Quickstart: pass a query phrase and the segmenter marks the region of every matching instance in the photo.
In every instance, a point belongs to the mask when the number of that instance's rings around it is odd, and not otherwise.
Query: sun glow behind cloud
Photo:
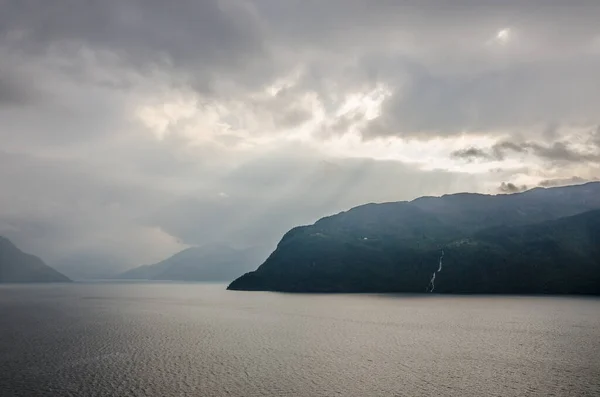
[[[291,126],[279,126],[274,122],[266,101],[284,94],[285,90],[293,89],[297,78],[281,80],[267,87],[264,91],[253,94],[250,102],[236,101],[207,101],[194,94],[184,94],[177,92],[152,98],[148,103],[138,107],[135,113],[136,119],[160,141],[173,134],[187,141],[189,145],[216,144],[236,152],[252,157],[265,150],[276,150],[280,147],[298,144],[326,157],[342,159],[353,159],[362,158],[411,164],[423,170],[443,170],[462,173],[483,174],[502,166],[503,169],[522,169],[523,159],[513,158],[485,162],[471,161],[458,161],[451,156],[452,152],[467,147],[491,147],[503,133],[499,130],[493,134],[464,134],[445,137],[433,137],[427,140],[395,136],[366,139],[361,135],[361,128],[381,115],[382,105],[391,95],[391,91],[384,85],[377,85],[368,91],[347,93],[335,106],[326,106],[316,93],[308,92],[296,96],[294,105],[307,110],[309,116],[304,122]],[[324,139],[320,132],[344,121],[343,128],[330,134]]]
[[[189,140],[191,144],[217,140],[224,135],[235,135],[240,146],[254,147],[261,145],[290,142],[319,143],[322,137],[317,136],[320,130],[344,117],[352,117],[353,121],[346,130],[340,131],[341,136],[380,115],[382,102],[391,94],[385,86],[377,86],[370,91],[349,93],[335,106],[329,108],[317,94],[309,91],[296,95],[292,107],[303,111],[308,115],[303,122],[292,125],[278,125],[277,112],[271,109],[271,101],[284,101],[279,97],[287,89],[293,88],[295,82],[281,80],[269,86],[264,91],[250,95],[247,101],[239,100],[224,101],[204,100],[196,94],[176,92],[165,94],[158,94],[136,107],[134,118],[160,141],[175,133]]]
[[[505,28],[501,30],[496,34],[496,38],[500,43],[505,44],[509,42],[512,36],[512,32],[510,28]]]
[[[414,139],[403,139],[395,137],[373,139],[364,141],[359,134],[350,133],[330,139],[324,145],[327,153],[340,158],[369,158],[377,160],[394,161],[413,164],[424,170],[440,169],[457,172],[482,173],[487,172],[491,169],[498,167],[498,164],[490,163],[486,164],[472,163],[458,163],[450,158],[450,154],[455,150],[463,148],[465,144],[485,147],[493,144],[496,139],[486,136],[463,136],[448,138],[437,138],[425,141]],[[505,166],[517,166],[504,162]]]
[[[493,45],[506,46],[512,42],[515,38],[515,32],[513,28],[509,27],[504,28],[500,29],[494,34],[494,36],[487,41],[487,45]]]
[[[137,109],[136,118],[160,141],[172,134],[177,134],[189,141],[191,145],[209,142],[220,142],[229,149],[244,152],[250,155],[254,152],[291,144],[300,144],[328,157],[341,159],[354,158],[364,158],[376,160],[395,161],[412,164],[424,170],[442,169],[454,172],[483,173],[498,167],[497,163],[462,163],[454,161],[450,156],[453,151],[468,146],[491,146],[496,138],[484,135],[464,135],[426,140],[406,139],[399,137],[378,138],[365,140],[358,129],[380,115],[383,102],[390,96],[390,91],[384,86],[378,86],[368,91],[350,93],[334,108],[328,113],[324,105],[317,96],[307,93],[301,103],[310,110],[310,118],[300,125],[280,129],[270,134],[264,134],[258,129],[262,122],[264,126],[269,124],[266,119],[255,120],[251,123],[232,123],[231,114],[240,119],[256,117],[250,108],[242,103],[212,103],[201,106],[202,101],[193,96],[177,95],[168,96],[151,104],[141,106]],[[325,140],[318,132],[346,117],[352,119],[343,130],[332,134]],[[503,167],[519,167],[519,162],[503,161]],[[267,95],[276,95],[285,87],[271,88]],[[233,106],[236,110],[230,110],[227,105]]]
[[[358,92],[347,95],[341,106],[337,110],[334,115],[338,117],[346,115],[350,113],[358,113],[364,115],[364,120],[371,120],[377,117],[381,114],[381,106],[385,99],[391,95],[391,91],[384,85],[379,85],[369,92]]]

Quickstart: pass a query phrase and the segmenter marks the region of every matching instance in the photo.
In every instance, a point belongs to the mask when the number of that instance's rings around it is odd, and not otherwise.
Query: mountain
[[[14,244],[4,237],[0,237],[0,283],[15,283],[38,282],[67,282],[71,281],[67,277],[45,264],[42,260],[35,256],[23,252],[17,248]]]
[[[218,244],[188,248],[156,264],[141,266],[122,273],[115,277],[121,279],[173,280],[196,281],[229,281],[254,268],[267,256],[264,249],[256,247],[244,249],[235,249],[225,245]]]
[[[416,199],[410,202],[423,210],[438,217],[443,222],[460,228],[467,231],[475,231],[487,227],[507,225],[525,225],[552,219],[556,219],[600,208],[600,182],[591,182],[583,185],[549,188],[538,188],[515,194],[486,195],[466,193],[446,195],[439,198],[425,197]]]
[[[432,291],[443,293],[570,293],[600,294],[600,182],[576,186],[533,190],[509,195],[485,195],[464,193],[439,197],[424,197],[408,202],[368,204],[319,220],[313,225],[294,228],[284,235],[276,249],[256,271],[247,273],[230,284],[229,290],[264,290],[298,292],[419,292]],[[434,285],[429,285],[435,272]],[[443,269],[437,274],[441,260]]]

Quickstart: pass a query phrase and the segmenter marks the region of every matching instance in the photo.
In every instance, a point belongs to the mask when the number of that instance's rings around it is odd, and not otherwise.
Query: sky
[[[155,0],[0,0],[0,234],[50,263],[87,263],[111,271],[152,263],[189,246],[224,242],[237,247],[257,245],[273,248],[286,230],[364,203],[409,200],[421,196],[468,191],[495,194],[586,182],[600,176],[600,1],[510,0],[405,1],[339,0],[178,0],[171,2]]]

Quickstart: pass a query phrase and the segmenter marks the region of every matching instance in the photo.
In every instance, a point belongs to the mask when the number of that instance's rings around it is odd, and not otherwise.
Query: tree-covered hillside
[[[494,196],[462,194],[404,202],[365,205],[337,215],[321,219],[313,225],[294,228],[285,235],[269,258],[256,271],[245,274],[230,285],[229,289],[311,292],[425,292],[439,267],[440,257],[444,251],[442,271],[436,274],[434,292],[447,293],[573,293],[600,294],[600,211],[592,209],[600,207],[600,183],[572,187],[535,190],[519,194]]]

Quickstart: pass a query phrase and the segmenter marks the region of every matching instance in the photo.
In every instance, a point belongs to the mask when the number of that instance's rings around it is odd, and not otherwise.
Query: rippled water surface
[[[362,396],[600,396],[600,300],[591,298],[403,296],[377,295],[302,295],[225,291],[222,285],[184,284],[95,284],[0,286],[0,396],[10,396]]]

